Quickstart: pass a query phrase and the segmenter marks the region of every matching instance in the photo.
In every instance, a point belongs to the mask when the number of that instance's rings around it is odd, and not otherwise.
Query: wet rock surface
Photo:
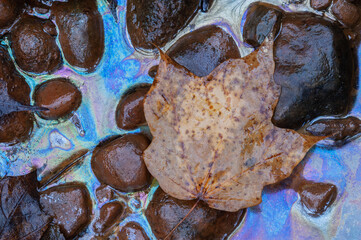
[[[46,108],[49,110],[38,112],[39,116],[45,119],[53,120],[68,116],[80,106],[82,98],[81,92],[77,88],[77,87],[68,80],[63,78],[58,78],[60,79],[55,79],[44,82],[37,87],[34,94],[33,98],[37,106]]]
[[[59,226],[55,225],[52,225],[48,227],[48,228],[44,233],[40,240],[65,240],[65,238],[63,234],[61,232]]]
[[[99,204],[102,204],[111,200],[114,198],[114,190],[110,187],[106,185],[101,185],[101,186],[97,188],[95,193],[96,195],[97,201],[98,199]]]
[[[85,228],[89,223],[92,210],[89,193],[84,185],[68,184],[64,185],[60,185],[49,189],[41,193],[40,198],[40,202],[43,208],[46,213],[53,217],[53,222],[59,226],[62,233],[66,238],[70,238],[74,236]]]
[[[59,1],[63,1],[61,0],[24,0],[31,6],[36,7],[49,8],[53,3],[54,2]]]
[[[99,63],[103,55],[104,49],[104,28],[102,18],[97,8],[96,1],[94,0],[70,0],[67,2],[55,2],[52,7],[52,15],[54,18],[59,30],[59,39],[65,59],[73,66],[81,68],[89,72],[94,71],[96,67]]]
[[[282,14],[282,10],[275,6],[270,4],[262,3],[259,2],[251,4],[248,8],[243,29],[243,38],[246,43],[254,47],[259,47],[265,39],[271,32],[275,35],[279,31],[281,23]]]
[[[59,68],[62,62],[61,53],[56,43],[56,26],[49,20],[45,20],[35,17],[27,16],[19,21],[13,28],[11,35],[11,46],[14,56],[16,62],[22,70],[35,73],[49,73],[54,71]]]
[[[197,76],[206,76],[216,67],[223,62],[232,58],[240,58],[240,53],[236,43],[230,34],[226,32],[221,28],[214,25],[209,25],[193,31],[180,38],[166,53],[169,56],[179,64],[185,67]]]
[[[199,202],[195,208],[179,227],[178,227],[168,239],[191,239],[195,240],[210,239],[214,240],[221,239],[226,239],[236,228],[243,218],[244,214],[244,210],[236,212],[226,212],[212,209],[202,202]],[[145,214],[155,236],[159,239],[163,239],[187,214],[197,201],[195,200],[189,201],[179,200],[170,196],[158,188],[154,194],[153,198],[146,209]]]
[[[311,215],[319,215],[325,212],[330,205],[334,202],[337,196],[337,188],[335,185],[328,183],[317,183],[308,181],[299,187],[298,191],[300,195],[301,201],[303,205]]]
[[[132,90],[124,96],[122,98],[118,104],[116,111],[116,122],[118,127],[122,129],[129,130],[134,129],[138,127],[146,124],[146,120],[144,114],[144,110],[143,106],[145,97],[151,86],[142,86],[136,88]]]
[[[311,0],[310,3],[311,7],[316,10],[320,11],[325,10],[330,6],[332,1],[330,0]]]
[[[150,142],[146,136],[142,134],[128,134],[117,138],[103,145],[98,146],[94,151],[91,162],[91,166],[94,173],[100,182],[109,185],[114,188],[123,192],[137,191],[145,188],[149,186],[151,182],[151,176],[146,167],[142,156],[143,152],[148,146]]]
[[[99,217],[98,217],[93,226],[94,231],[97,233],[104,233],[117,222],[124,212],[124,206],[119,202],[114,201],[116,202],[112,202],[104,204],[100,209]]]
[[[4,48],[0,46],[0,86],[1,96],[7,95],[17,102],[21,104],[28,105],[30,104],[30,88],[23,77],[17,73],[14,65],[11,61],[10,57]],[[0,143],[17,143],[26,140],[30,133],[33,127],[33,117],[31,112],[25,111],[18,112],[12,112],[6,115],[0,116]],[[4,112],[8,106],[9,102],[3,102],[1,103],[4,107]],[[4,93],[5,90],[8,93]]]
[[[358,8],[357,6],[345,0],[335,0],[333,4],[331,9],[336,18],[343,24],[348,27],[353,27],[358,21],[360,17],[359,15]]]
[[[24,5],[22,1],[23,0],[1,0],[0,3],[0,29],[3,28],[11,26],[11,25],[17,18],[22,11],[22,9]]]
[[[128,0],[127,5],[126,22],[130,38],[132,43],[135,48],[154,49],[156,46],[161,47],[174,38],[179,31],[184,28],[189,21],[194,17],[198,10],[199,1],[187,0],[150,0],[146,1],[140,0]]]
[[[148,74],[150,77],[155,78],[156,74],[157,74],[158,66],[159,65],[154,65],[156,66],[153,66],[149,69]]]
[[[282,87],[281,94],[273,115],[272,122],[277,126],[283,128],[298,129],[306,122],[322,115],[336,115],[343,114],[348,110],[354,74],[354,67],[353,56],[350,45],[342,31],[337,24],[310,13],[296,13],[289,14],[282,20],[282,28],[274,44],[274,54],[275,66],[274,81]]]
[[[144,230],[138,223],[134,222],[130,222],[126,224],[126,225],[122,227],[121,231],[117,234],[117,238],[115,239],[122,240],[149,240],[149,238],[146,234]]]
[[[361,132],[361,120],[353,116],[342,119],[322,119],[315,122],[306,128],[306,132],[307,131],[315,136],[326,136],[330,137],[335,140],[343,140],[355,136]]]

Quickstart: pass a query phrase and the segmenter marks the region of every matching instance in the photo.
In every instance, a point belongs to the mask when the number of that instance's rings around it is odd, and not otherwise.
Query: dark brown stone
[[[361,132],[361,120],[355,117],[348,117],[343,119],[324,119],[318,120],[306,128],[308,132],[315,136],[325,136],[333,138],[335,140],[343,140],[347,138],[353,137]]]
[[[49,33],[50,30],[53,34],[56,30],[55,26],[51,21],[40,19],[41,18],[26,16],[14,25],[11,35],[11,46],[15,60],[21,69],[28,72],[41,73],[47,73],[52,72],[59,68],[62,62],[61,53],[56,43],[56,39],[54,35]]]
[[[100,208],[100,213],[93,226],[94,231],[97,233],[105,233],[109,228],[115,224],[117,220],[121,217],[124,212],[124,206],[119,202],[114,201],[116,202],[113,202],[107,203]]]
[[[129,0],[127,3],[127,8],[126,19],[128,31],[131,40],[134,47],[137,48],[154,49],[156,46],[161,47],[174,38],[179,31],[184,28],[189,21],[194,17],[198,10],[199,1],[189,0],[150,0],[146,1],[140,0]]]
[[[65,238],[63,234],[61,233],[60,228],[60,227],[56,225],[52,225],[48,227],[48,228],[44,233],[40,240],[65,240]]]
[[[160,66],[156,65],[154,66],[153,66],[149,69],[148,74],[150,77],[155,78],[155,77],[157,73],[158,67]]]
[[[57,2],[52,5],[52,16],[54,16],[56,23],[59,29],[59,39],[65,59],[72,65],[83,69],[86,71],[93,71],[99,63],[103,55],[104,49],[104,28],[102,18],[97,8],[96,1],[94,0],[70,0],[67,2]]]
[[[320,183],[310,182],[306,181],[298,190],[303,206],[307,208],[311,215],[319,215],[326,211],[329,206],[333,203],[337,196],[337,188],[335,185],[328,183]]]
[[[30,6],[35,7],[49,8],[52,4],[53,2],[58,1],[60,0],[25,0]]]
[[[17,19],[19,15],[22,11],[23,5],[23,1],[21,0],[0,0],[0,28],[3,28],[11,26],[16,19]]]
[[[350,102],[353,80],[355,75],[354,70],[354,60],[350,45],[341,29],[335,23],[311,13],[294,13],[286,15],[282,22],[282,28],[274,44],[274,52],[275,68],[274,81],[282,87],[281,94],[273,115],[272,122],[277,126],[283,128],[298,129],[305,123],[319,116],[326,115],[338,115],[346,113]]]
[[[34,94],[33,98],[37,106],[42,107],[49,109],[49,110],[38,112],[39,116],[45,119],[53,120],[68,116],[80,106],[82,98],[81,92],[67,79],[59,78],[60,79],[55,79],[44,82],[37,87]]]
[[[246,12],[245,22],[243,28],[243,38],[245,42],[255,48],[260,46],[268,35],[272,32],[275,36],[280,29],[282,14],[282,10],[275,6],[265,3],[256,2],[256,3],[251,4],[248,8]]]
[[[130,222],[123,226],[121,230],[117,235],[117,240],[149,240],[149,238],[146,234],[144,230],[138,223],[134,222]]]
[[[16,71],[15,67],[10,58],[6,50],[2,47],[0,47],[0,71],[1,87],[0,91],[7,91],[7,94],[14,100],[21,104],[28,105],[30,104],[30,88],[23,77]],[[0,116],[0,143],[17,143],[26,140],[30,134],[33,127],[33,117],[31,112],[25,111],[18,112],[12,112],[3,116]]]
[[[360,17],[359,16],[358,7],[355,5],[346,1],[347,0],[338,0],[333,3],[331,10],[335,17],[343,24],[349,27],[353,27],[358,21]]]
[[[129,192],[141,190],[149,186],[151,182],[151,176],[147,169],[142,156],[143,152],[149,145],[149,141],[147,137],[142,134],[129,134],[117,138],[103,145],[98,146],[94,151],[91,162],[91,166],[94,173],[100,182],[109,185],[114,188],[124,192]]]
[[[361,1],[359,0],[347,0],[347,2],[357,5],[360,5]]]
[[[197,76],[206,76],[216,67],[223,62],[232,58],[240,58],[240,52],[232,36],[219,27],[214,25],[206,26],[191,32],[180,38],[166,53],[169,56],[179,64],[185,67]]]
[[[84,185],[65,184],[53,187],[41,193],[40,198],[40,202],[43,208],[46,213],[53,217],[53,222],[59,226],[61,231],[67,239],[73,237],[87,226],[90,220],[90,216],[92,211],[89,192]]]
[[[106,185],[102,185],[96,189],[96,197],[100,205],[111,200],[114,198],[114,190],[110,187]]]
[[[144,114],[144,99],[146,95],[150,88],[150,86],[141,86],[143,87],[138,87],[134,89],[130,92],[123,96],[118,105],[116,111],[116,123],[119,128],[127,130],[131,130],[146,124],[146,120]]]
[[[203,202],[199,202],[195,208],[178,228],[173,233],[169,238],[173,240],[189,239],[196,240],[213,239],[211,240],[225,239],[237,228],[244,216],[244,209],[237,212],[229,212],[221,211],[210,208]],[[154,194],[145,212],[145,214],[155,236],[159,239],[163,239],[187,214],[197,201],[196,200],[188,201],[175,199],[158,188]]]
[[[316,10],[320,11],[322,10],[326,10],[330,5],[332,1],[330,0],[311,0],[310,3],[311,7]]]

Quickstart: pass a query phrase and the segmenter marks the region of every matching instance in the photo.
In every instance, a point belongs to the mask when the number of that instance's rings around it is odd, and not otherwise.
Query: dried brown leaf
[[[280,92],[280,87],[273,82],[274,63],[273,58],[273,43],[267,39],[260,48],[245,58],[228,60],[219,66],[208,76],[199,78],[163,54],[155,81],[145,101],[145,115],[154,139],[143,155],[149,171],[159,182],[162,189],[173,197],[184,200],[202,199],[212,208],[228,211],[233,211],[259,204],[261,200],[261,193],[264,186],[280,181],[290,175],[292,170],[304,157],[307,152],[319,138],[301,135],[293,131],[275,127],[270,121]]]
[[[37,185],[36,172],[33,172],[27,175],[16,177],[5,177],[0,182],[0,240],[8,240],[29,239],[33,240],[40,239],[42,235],[46,230],[51,219],[41,209],[39,203],[39,194],[37,191]]]

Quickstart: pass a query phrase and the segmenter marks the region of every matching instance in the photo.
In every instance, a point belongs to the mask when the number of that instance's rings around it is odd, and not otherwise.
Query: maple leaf
[[[42,211],[39,204],[39,194],[37,191],[37,185],[36,172],[33,172],[27,175],[16,177],[5,177],[0,182],[0,228],[0,240],[6,240],[29,239],[33,240],[40,239],[42,235],[46,230],[51,220],[52,219]]]
[[[144,107],[145,115],[153,137],[152,143],[144,153],[144,160],[150,172],[158,181],[161,188],[173,197],[183,200],[200,199],[204,201],[212,208],[228,211],[234,211],[259,204],[263,187],[281,180],[289,176],[294,168],[304,157],[308,151],[320,138],[300,134],[294,131],[275,127],[270,121],[280,93],[280,87],[273,82],[274,65],[273,56],[273,42],[267,39],[259,49],[242,59],[231,59],[218,66],[211,74],[205,77],[198,77],[163,54],[155,81],[145,100]]]

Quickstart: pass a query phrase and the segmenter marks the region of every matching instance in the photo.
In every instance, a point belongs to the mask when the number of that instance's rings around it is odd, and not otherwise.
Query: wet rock
[[[310,133],[315,136],[327,136],[332,138],[335,140],[343,140],[351,137],[356,135],[361,132],[361,120],[355,117],[349,117],[342,119],[322,119],[315,122],[306,128],[306,131]]]
[[[352,52],[349,43],[344,34],[337,24],[310,13],[296,13],[289,14],[282,20],[282,28],[274,44],[274,52],[275,68],[274,81],[282,87],[280,96],[271,121],[277,126],[283,128],[298,129],[306,122],[323,115],[335,115],[344,114],[347,110],[350,102],[351,88],[354,76],[354,64]]]
[[[123,226],[121,230],[117,235],[116,239],[123,240],[149,240],[149,238],[146,234],[144,230],[138,223],[134,222],[130,222]]]
[[[156,74],[157,74],[158,66],[159,65],[154,65],[156,66],[153,66],[149,69],[148,74],[150,77],[155,78]]]
[[[106,185],[101,185],[100,187],[96,189],[96,197],[100,205],[111,200],[114,198],[114,190],[110,189],[112,188]]]
[[[25,0],[30,6],[35,7],[49,8],[53,3],[53,2],[58,1],[62,1],[60,0]]]
[[[55,225],[51,225],[44,233],[40,240],[65,240],[65,238],[63,234],[61,232],[59,226]]]
[[[240,58],[240,52],[232,36],[226,32],[221,28],[214,25],[206,26],[191,32],[182,37],[165,53],[181,65],[185,67],[197,76],[206,76],[216,67],[221,63],[232,58]]]
[[[94,0],[70,0],[66,2],[54,2],[52,9],[52,15],[55,20],[59,30],[59,39],[65,59],[72,65],[83,69],[86,71],[94,71],[96,67],[99,63],[103,55],[104,49],[104,30],[102,18],[97,8],[96,1]]]
[[[16,71],[15,67],[10,58],[6,50],[2,47],[0,47],[0,71],[1,87],[0,91],[7,91],[7,94],[0,93],[1,97],[7,95],[21,104],[28,105],[30,104],[30,88],[23,77]],[[0,143],[17,143],[26,140],[30,134],[33,127],[33,115],[28,111],[22,111],[18,112],[12,112],[6,115],[0,116]],[[0,104],[4,104],[6,108],[7,102],[2,101]]]
[[[311,0],[310,3],[311,7],[316,10],[320,11],[322,10],[326,10],[330,5],[332,1],[330,0]]]
[[[66,184],[53,187],[41,193],[40,202],[43,208],[46,213],[53,217],[53,222],[59,226],[61,231],[67,239],[72,237],[81,231],[88,225],[92,211],[89,193],[84,185],[80,185]]]
[[[67,79],[59,78],[60,79],[55,79],[44,82],[38,86],[35,90],[33,98],[37,106],[42,107],[49,109],[49,110],[38,112],[39,116],[45,119],[53,120],[68,116],[80,106],[82,98],[81,92]]]
[[[319,215],[326,211],[329,206],[333,203],[337,196],[337,188],[335,185],[328,183],[321,183],[307,182],[301,186],[298,191],[300,195],[301,202],[305,208],[309,211],[311,215]]]
[[[146,120],[144,114],[144,110],[143,106],[145,97],[151,86],[142,86],[134,89],[124,96],[122,98],[118,104],[116,111],[116,122],[118,127],[122,129],[129,130],[134,129],[138,127],[146,124]]]
[[[236,212],[225,212],[209,208],[205,203],[199,202],[195,208],[179,227],[174,232],[169,239],[190,239],[195,240],[210,239],[214,240],[221,239],[226,239],[233,232],[244,217],[244,210]],[[196,202],[196,200],[190,201],[179,200],[170,196],[158,188],[154,194],[153,198],[146,209],[145,214],[155,236],[159,239],[163,239],[187,214]]]
[[[124,208],[122,204],[119,202],[111,202],[104,205],[100,208],[100,212],[99,216],[95,222],[93,226],[94,231],[97,233],[105,233],[109,228],[115,224],[117,220],[121,217],[124,212]]]
[[[180,30],[184,28],[189,21],[195,16],[198,10],[199,1],[189,0],[150,0],[146,1],[140,0],[129,0],[127,3],[126,21],[129,35],[133,45],[136,48],[154,49],[155,46],[162,47],[168,42],[173,39]]]
[[[151,176],[146,167],[142,156],[143,152],[149,145],[149,141],[147,137],[142,134],[129,134],[117,138],[96,148],[91,159],[91,166],[94,173],[100,182],[109,185],[114,188],[124,192],[138,191],[150,185],[151,181]]]
[[[56,36],[56,29],[54,24],[51,21],[29,16],[20,20],[13,28],[11,35],[11,46],[14,56],[16,62],[22,70],[35,73],[47,73],[52,72],[59,68],[62,62],[61,53],[56,43],[54,32]]]
[[[21,0],[0,0],[0,28],[3,28],[11,26],[18,17],[21,12],[22,12],[23,6],[23,1]]]
[[[359,18],[358,8],[357,6],[344,0],[338,0],[333,3],[331,10],[335,17],[343,24],[349,27],[353,27],[358,21],[360,17]]]
[[[347,0],[347,2],[357,5],[360,5],[361,1],[359,0]]]
[[[265,3],[256,2],[256,3],[251,4],[247,10],[243,30],[243,38],[246,43],[256,48],[260,46],[268,35],[272,32],[276,35],[280,28],[282,15],[282,10],[275,6]]]

